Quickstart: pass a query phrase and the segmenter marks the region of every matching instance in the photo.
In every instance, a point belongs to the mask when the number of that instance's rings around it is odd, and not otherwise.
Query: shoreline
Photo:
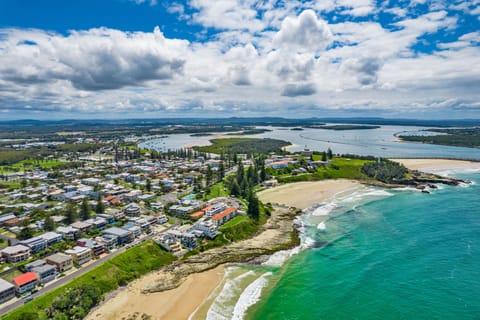
[[[142,314],[148,315],[153,319],[189,319],[208,300],[210,296],[223,281],[225,264],[230,263],[246,263],[254,258],[292,247],[291,233],[294,229],[294,220],[298,213],[298,209],[305,209],[319,203],[334,198],[340,194],[351,193],[367,187],[359,181],[342,179],[308,182],[300,182],[287,184],[258,192],[259,199],[265,203],[272,202],[275,210],[259,234],[252,238],[233,243],[226,247],[212,249],[203,253],[175,263],[160,270],[144,276],[125,287],[114,292],[103,302],[91,311],[86,318],[91,320],[104,319],[140,319]],[[433,173],[444,170],[480,169],[480,162],[439,159],[390,159],[401,163],[411,170],[419,170]],[[134,315],[138,318],[128,318]]]
[[[437,173],[450,170],[456,171],[469,170],[480,170],[480,161],[461,160],[453,159],[429,158],[392,158],[389,160],[397,162],[402,164],[409,169],[414,170],[422,171],[430,173]]]

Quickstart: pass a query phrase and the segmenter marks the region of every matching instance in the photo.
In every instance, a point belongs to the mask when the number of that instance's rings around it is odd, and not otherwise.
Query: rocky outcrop
[[[185,260],[176,262],[162,269],[158,274],[158,278],[154,283],[143,289],[143,293],[159,292],[169,290],[178,287],[186,278],[190,274],[206,271],[224,263],[248,262],[260,256],[270,254],[276,251],[291,248],[299,244],[299,240],[294,228],[294,220],[298,212],[295,208],[288,208],[275,206],[271,216],[257,235],[252,238],[233,243],[229,245],[209,250],[190,257]]]

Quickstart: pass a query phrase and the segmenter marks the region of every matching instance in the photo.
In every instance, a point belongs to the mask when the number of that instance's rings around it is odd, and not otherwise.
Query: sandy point
[[[320,203],[328,200],[342,193],[353,192],[365,187],[357,181],[344,179],[337,179],[335,180],[328,180],[290,183],[273,188],[261,191],[258,195],[261,201],[265,203],[276,203],[302,209],[307,208],[317,203]]]
[[[145,294],[141,292],[144,287],[155,280],[156,273],[149,274],[133,282],[124,289],[119,290],[115,295],[90,312],[86,319],[91,320],[102,320],[109,319],[113,320],[128,319],[142,319],[143,314],[151,317],[147,319],[176,319],[174,320],[188,319],[193,312],[207,299],[212,291],[221,283],[224,276],[224,267],[220,266],[208,271],[189,275],[185,281],[178,287],[174,289],[162,292]]]
[[[469,161],[465,160],[436,159],[390,159],[390,160],[398,162],[402,164],[406,167],[412,170],[417,170],[432,173],[436,173],[441,172],[447,170],[480,170],[480,162]]]

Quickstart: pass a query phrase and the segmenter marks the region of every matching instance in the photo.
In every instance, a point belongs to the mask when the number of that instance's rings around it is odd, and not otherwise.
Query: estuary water
[[[420,134],[426,127],[398,126],[382,126],[377,129],[339,131],[320,129],[305,129],[301,131],[293,131],[289,128],[269,127],[258,127],[272,130],[261,134],[249,136],[256,138],[271,138],[284,140],[294,144],[287,150],[294,151],[299,151],[305,148],[318,151],[324,151],[330,148],[336,153],[366,155],[385,157],[418,157],[456,158],[469,159],[480,159],[480,149],[445,146],[399,141],[396,136],[400,133],[407,133]],[[183,147],[194,145],[207,145],[212,136],[193,137],[188,134],[166,135],[164,138],[151,140],[141,143],[139,147],[161,151],[173,150]]]

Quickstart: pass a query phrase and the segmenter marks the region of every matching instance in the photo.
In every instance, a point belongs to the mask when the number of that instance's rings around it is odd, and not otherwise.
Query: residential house
[[[82,232],[88,232],[92,226],[92,224],[86,221],[77,221],[69,225],[71,226],[71,227],[79,230]]]
[[[60,226],[55,230],[63,236],[63,238],[73,240],[78,236],[79,230],[70,226],[65,226],[67,227]]]
[[[81,265],[91,260],[93,252],[90,248],[75,246],[74,248],[66,250],[65,253],[71,256],[72,256],[73,262],[78,265]]]
[[[0,278],[0,304],[1,304],[15,297],[15,286],[9,282],[5,280]]]
[[[106,229],[103,231],[103,235],[112,235],[117,237],[118,245],[122,245],[127,243],[131,243],[134,239],[134,237],[133,233],[124,229],[116,227],[113,227]]]
[[[113,235],[104,234],[103,236],[97,237],[95,239],[96,241],[104,246],[106,250],[110,251],[111,250],[118,246],[118,237]]]
[[[24,245],[19,244],[17,245],[7,247],[0,251],[1,255],[4,257],[7,262],[12,263],[16,263],[27,260],[29,257],[30,259],[31,250],[30,248]]]
[[[44,265],[32,268],[31,271],[32,272],[36,274],[40,283],[44,284],[51,281],[55,279],[57,275],[57,270],[55,266],[53,265],[47,264],[45,263]]]
[[[86,220],[83,222],[89,223],[99,230],[103,230],[107,225],[108,224],[106,219],[99,216],[97,216],[97,217]]]
[[[197,230],[202,231],[205,236],[211,239],[215,238],[218,234],[218,231],[216,225],[211,221],[200,221],[196,223],[195,223],[193,227],[194,230]]]
[[[35,237],[32,237],[32,238],[20,241],[19,244],[27,246],[31,249],[31,254],[36,253],[46,249],[47,245],[47,241],[43,238],[39,236]]]
[[[92,239],[87,238],[84,238],[77,240],[77,244],[82,247],[90,248],[95,256],[97,256],[105,252],[105,246],[102,244]]]
[[[222,225],[237,215],[237,210],[236,208],[228,207],[230,208],[226,208],[222,213],[219,213],[213,216],[212,219],[213,223],[218,227],[218,226]]]
[[[35,273],[31,272],[27,272],[14,278],[13,282],[15,286],[17,295],[18,294],[22,294],[28,291],[30,291],[34,289],[38,283],[38,277]]]
[[[54,254],[49,256],[45,258],[45,261],[49,264],[55,266],[56,270],[60,273],[64,272],[72,268],[73,266],[73,260],[71,256],[63,253],[56,253]]]
[[[129,203],[123,210],[126,215],[131,216],[136,216],[140,215],[141,210],[140,206],[136,203]]]
[[[32,271],[32,269],[38,267],[42,266],[46,264],[46,261],[44,260],[37,260],[35,261],[34,261],[25,265],[24,268],[25,271],[28,272]]]
[[[47,232],[38,236],[42,238],[46,241],[47,245],[48,246],[55,243],[61,242],[63,238],[62,235],[62,234],[55,232]]]

